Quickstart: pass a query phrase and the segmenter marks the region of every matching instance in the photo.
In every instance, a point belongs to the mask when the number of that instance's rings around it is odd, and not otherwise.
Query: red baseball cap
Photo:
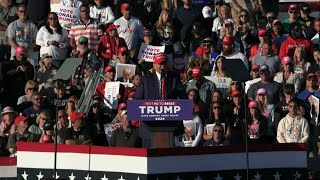
[[[167,62],[168,57],[167,56],[165,53],[159,53],[155,55],[154,54],[153,60],[154,62],[152,63],[156,64],[160,64],[164,62]]]
[[[23,116],[20,116],[16,117],[14,121],[14,125],[16,126],[20,123],[18,122],[25,121],[29,118],[24,116]]]
[[[121,6],[121,10],[126,10],[131,7],[130,6],[128,3],[123,3]]]
[[[73,122],[76,120],[81,118],[85,116],[85,113],[73,112],[72,112],[70,116],[70,120]]]
[[[129,93],[128,98],[130,98],[134,97],[134,96],[136,93],[136,91],[133,91]]]
[[[202,68],[198,66],[199,67],[194,67],[192,70],[192,77],[195,78],[199,78],[200,77]]]
[[[111,24],[111,26],[110,24],[106,30],[107,33],[114,29],[118,29],[116,28],[120,27],[113,24]]]
[[[312,77],[317,78],[316,74],[312,73],[310,73],[307,75],[307,79],[308,79]]]
[[[120,110],[124,110],[127,109],[127,105],[124,103],[120,103],[118,106],[119,111]]]
[[[233,97],[237,97],[241,96],[241,95],[240,91],[236,90],[232,91],[231,97],[232,96]]]
[[[294,9],[298,10],[300,8],[295,4],[290,4],[288,9],[290,9],[288,10]]]
[[[206,48],[203,46],[199,46],[196,50],[196,55],[198,56],[204,53],[206,53],[210,51],[210,50]]]
[[[128,51],[127,47],[123,46],[124,47],[120,47],[119,50],[119,54],[122,55],[123,55],[123,53],[129,54],[127,53],[129,53],[129,49]]]
[[[249,108],[258,107],[258,105],[257,101],[253,100],[249,102],[248,106]]]
[[[255,64],[257,65],[252,66],[251,70],[254,71],[259,71],[260,67],[260,65],[259,65]]]
[[[105,67],[104,71],[105,73],[108,72],[114,72],[115,70],[116,69],[112,66],[108,65],[109,66]]]
[[[288,56],[284,56],[286,57],[283,57],[282,62],[282,64],[286,65],[290,63],[292,63],[292,58]]]
[[[225,45],[229,45],[233,43],[234,43],[235,39],[234,37],[226,36],[223,38],[222,44]]]
[[[279,19],[275,19],[272,21],[272,25],[276,25],[274,24],[279,23],[281,24],[281,21]]]
[[[143,35],[146,36],[152,36],[152,32],[148,29],[145,29]]]
[[[17,46],[15,49],[15,55],[19,55],[27,53],[26,52],[25,47],[21,46]]]
[[[260,36],[264,37],[267,33],[268,32],[264,29],[260,29],[258,32],[258,36]]]

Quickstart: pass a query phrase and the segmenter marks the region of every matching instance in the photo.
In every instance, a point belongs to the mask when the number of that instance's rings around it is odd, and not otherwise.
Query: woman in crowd
[[[67,104],[65,108],[67,115],[68,113],[69,118],[72,113],[73,112],[76,110],[76,106],[78,102],[78,98],[74,95],[72,95],[68,100]]]
[[[104,25],[108,23],[113,23],[115,19],[114,13],[113,13],[112,9],[108,6],[103,6],[105,0],[94,0],[93,4],[90,7],[90,17],[96,20],[99,24]]]
[[[249,117],[247,121],[248,135],[251,143],[260,143],[264,142],[264,138],[267,128],[267,121],[265,117],[265,116],[262,115],[257,101],[250,101],[248,106],[249,108]]]
[[[225,99],[227,103],[231,101],[232,101],[232,95],[233,91],[237,90],[238,91],[242,94],[243,94],[243,88],[241,82],[235,81],[231,81],[230,85],[227,92]]]
[[[67,53],[69,45],[69,41],[68,34],[67,30],[63,28],[62,27],[59,23],[57,14],[53,12],[50,12],[48,16],[48,21],[46,25],[41,27],[37,35],[36,42],[37,45],[41,46],[40,51],[40,55],[42,58],[43,54],[48,54],[52,56],[53,61],[53,65],[57,68],[59,68],[67,57]]]
[[[220,37],[220,31],[224,25],[226,20],[230,18],[231,18],[230,8],[225,4],[224,4],[218,7],[218,17],[214,19],[213,24],[212,30],[213,36],[213,38],[217,41]]]
[[[165,46],[165,51],[168,55],[169,54],[173,51],[174,36],[174,26],[172,22],[170,10],[168,9],[163,9],[160,14],[158,21],[155,23],[154,27],[154,31],[156,35],[155,40],[161,45]]]
[[[48,121],[51,121],[49,113],[45,111],[42,111],[38,116],[36,119],[36,124],[31,125],[28,130],[30,133],[39,134],[37,135],[42,135],[43,133],[43,128],[44,124]]]
[[[242,31],[242,29],[244,25],[249,28],[249,32],[253,33],[254,34],[256,33],[254,25],[254,21],[253,20],[251,16],[250,18],[248,11],[244,9],[243,9],[241,10],[240,10],[237,22],[235,26],[235,31],[238,32]]]
[[[31,105],[32,96],[34,92],[38,92],[38,84],[37,82],[33,80],[28,80],[26,84],[24,89],[25,93],[25,95],[19,97],[17,103],[17,105],[23,106],[27,106],[27,104],[30,104]],[[21,110],[25,109],[27,107],[22,107]]]
[[[35,77],[37,81],[42,87],[46,88],[46,85],[51,85],[53,84],[52,79],[56,73],[57,71],[57,69],[51,64],[53,63],[52,56],[51,56],[48,54],[43,54],[43,57],[42,55],[39,65],[40,63],[40,67]]]
[[[294,72],[294,68],[293,63],[291,57],[287,56],[282,59],[282,66],[281,71],[276,74],[274,78],[274,82],[275,81],[282,84],[282,85],[287,84],[293,84],[295,88],[295,92],[298,93],[300,89],[301,83],[299,76],[295,73]]]
[[[300,78],[303,82],[305,80],[305,76],[307,75],[308,70],[312,63],[308,62],[307,55],[306,51],[304,47],[296,47],[294,54],[293,61],[294,67],[294,71]]]
[[[220,56],[216,59],[213,71],[211,72],[211,76],[216,77],[228,77],[228,75],[226,71],[224,66],[223,65],[223,61],[227,59],[223,56]]]
[[[230,139],[231,137],[231,129],[227,118],[224,113],[222,109],[222,105],[220,103],[216,102],[214,102],[211,107],[209,112],[209,116],[206,121],[203,132],[203,138],[204,140],[208,140],[212,138],[212,134],[209,134],[207,128],[212,128],[212,124],[213,125],[218,123],[223,125],[224,132],[225,132],[224,136],[226,139]]]

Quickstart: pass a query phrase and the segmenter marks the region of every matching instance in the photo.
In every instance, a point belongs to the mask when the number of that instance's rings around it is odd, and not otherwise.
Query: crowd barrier
[[[121,148],[92,146],[72,145],[58,145],[57,162],[57,169],[56,174],[59,179],[78,180],[145,180],[149,179],[160,180],[199,180],[204,179],[216,180],[235,179],[237,180],[246,179],[246,168],[247,163],[245,147],[241,146],[210,147],[196,148],[153,149],[133,148]],[[307,179],[307,156],[305,144],[275,144],[273,145],[255,145],[249,146],[249,179]],[[6,179],[31,180],[53,178],[54,158],[54,144],[24,143],[18,143],[18,147],[17,158],[0,158],[0,179]]]

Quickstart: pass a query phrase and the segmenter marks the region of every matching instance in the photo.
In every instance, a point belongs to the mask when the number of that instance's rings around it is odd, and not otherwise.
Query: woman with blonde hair
[[[232,19],[229,6],[228,6],[225,4],[218,7],[218,17],[214,19],[213,23],[212,32],[217,36],[212,36],[216,39],[219,39],[220,37],[220,30],[223,28],[225,21],[229,20],[227,19]]]
[[[20,105],[24,103],[31,103],[33,93],[38,91],[38,84],[37,82],[33,80],[28,80],[26,84],[24,89],[25,93],[25,95],[19,97],[17,103],[17,105]]]
[[[44,111],[40,112],[40,113],[36,119],[36,124],[31,125],[28,130],[31,133],[42,135],[43,133],[43,127],[46,122],[47,121],[51,121],[50,115],[47,111]]]
[[[52,79],[55,74],[56,74],[57,70],[52,64],[53,60],[52,61],[52,56],[48,54],[43,54],[43,55],[40,61],[40,67],[36,75],[36,79],[40,85],[42,87],[47,85],[51,85],[52,83]]]
[[[155,23],[154,28],[154,32],[156,32],[156,36],[155,40],[159,42],[160,45],[164,45],[166,53],[170,53],[173,52],[174,30],[173,23],[171,18],[171,14],[169,9],[163,9],[160,14],[159,17],[158,21]]]
[[[256,99],[255,99],[258,103],[258,105],[261,111],[262,115],[263,115],[267,118],[269,127],[270,127],[273,121],[274,109],[275,108],[273,104],[269,104],[268,102],[268,98],[266,89],[262,88],[260,88],[259,90],[258,88]]]
[[[294,68],[294,72],[301,78],[299,79],[304,79],[308,70],[311,65],[311,63],[309,62],[307,62],[307,55],[306,51],[304,47],[296,47],[294,54],[293,60]]]
[[[237,22],[235,27],[235,32],[241,32],[243,30],[244,26],[247,27],[249,27],[250,31],[250,32],[254,34],[255,33],[254,29],[255,31],[254,23],[252,17],[250,17],[248,11],[244,9],[241,9],[237,18],[239,18],[235,21]]]
[[[67,104],[65,108],[66,112],[70,118],[70,114],[71,116],[72,112],[75,112],[77,103],[78,102],[78,98],[77,97],[73,95],[74,96],[72,96],[68,99]]]

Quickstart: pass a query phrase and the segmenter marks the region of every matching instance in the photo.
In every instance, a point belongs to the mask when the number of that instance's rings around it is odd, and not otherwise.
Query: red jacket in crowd
[[[304,47],[306,51],[308,56],[311,57],[312,57],[312,45],[311,41],[303,37],[295,40],[290,36],[288,36],[286,40],[282,43],[279,54],[280,59],[282,59],[286,56],[291,56],[289,57],[293,58],[296,46],[297,47]]]
[[[113,55],[118,55],[118,50],[119,48],[124,46],[127,47],[126,43],[124,39],[120,37],[110,37],[109,35],[105,35],[100,38],[98,48],[98,52],[99,56],[103,58],[104,60],[108,60],[112,58]]]

